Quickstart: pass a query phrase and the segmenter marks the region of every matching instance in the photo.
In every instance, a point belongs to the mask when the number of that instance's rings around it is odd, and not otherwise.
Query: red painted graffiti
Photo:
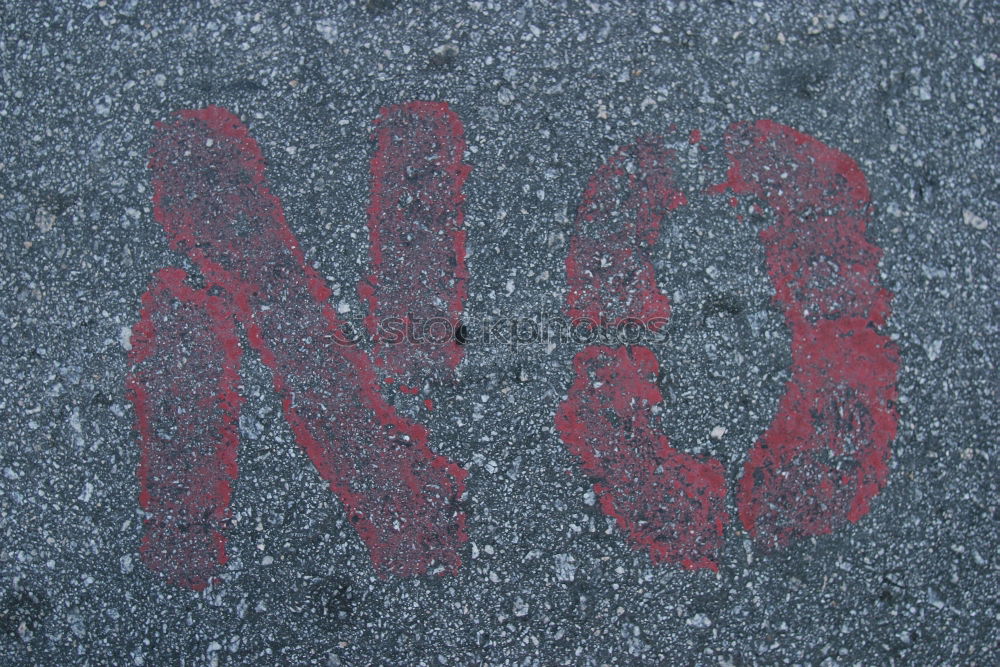
[[[176,584],[199,590],[224,569],[231,486],[237,476],[241,328],[269,371],[295,438],[341,502],[381,576],[457,571],[466,534],[461,503],[467,472],[429,448],[427,428],[399,414],[380,393],[395,382],[404,395],[418,394],[425,380],[451,380],[464,352],[462,320],[466,283],[463,185],[469,174],[461,121],[443,102],[411,102],[382,109],[375,122],[371,196],[368,212],[371,270],[358,285],[374,347],[371,357],[344,337],[346,324],[329,304],[331,292],[304,256],[266,181],[263,154],[243,123],[221,107],[179,111],[157,127],[150,155],[155,220],[164,228],[171,248],[188,256],[205,284],[196,290],[182,269],[160,269],[146,293],[134,332],[125,392],[135,408],[140,453],[139,504],[146,513],[140,553],[147,566]],[[708,193],[729,194],[734,209],[746,195],[774,211],[776,221],[760,233],[768,271],[792,337],[792,373],[774,419],[749,452],[735,498],[741,524],[764,550],[831,531],[868,513],[870,500],[886,486],[891,443],[896,433],[897,349],[883,333],[892,296],[879,282],[880,249],[866,238],[872,205],[864,176],[855,161],[809,136],[771,121],[732,124],[725,137],[729,176]],[[673,449],[657,419],[663,398],[657,386],[659,363],[649,347],[590,345],[575,354],[573,383],[554,417],[560,437],[590,478],[601,509],[652,562],[717,570],[727,523],[727,482],[721,462]],[[670,320],[670,301],[657,284],[651,255],[665,216],[687,202],[674,183],[674,154],[657,137],[643,137],[615,152],[590,178],[577,212],[566,265],[568,288],[564,312],[577,325],[612,329],[630,322],[661,331]],[[707,150],[697,129],[687,139]]]
[[[718,460],[698,458],[673,449],[665,436],[654,427],[653,409],[663,400],[655,382],[660,367],[652,351],[642,345],[609,347],[590,345],[575,356],[574,363],[575,378],[567,399],[557,411],[556,425],[570,452],[583,460],[583,470],[594,479],[594,491],[605,514],[612,517],[634,546],[648,551],[653,562],[677,563],[692,569],[706,567],[717,571],[717,557],[728,517],[724,505],[726,490],[724,471]]]
[[[577,214],[566,267],[569,289],[566,301],[566,314],[573,320],[590,322],[600,325],[617,326],[625,320],[637,320],[658,330],[670,316],[669,299],[657,289],[650,252],[659,234],[661,220],[666,212],[685,203],[684,195],[673,187],[673,153],[664,149],[659,140],[649,137],[622,148],[597,170],[590,180]]]
[[[203,275],[207,286],[201,292],[171,291],[180,303],[207,301],[220,314],[209,321],[194,308],[179,321],[161,325],[157,313],[168,319],[164,306],[152,306],[151,346],[159,350],[160,334],[177,336],[190,324],[199,337],[187,362],[213,364],[229,383],[232,363],[210,348],[227,317],[243,324],[249,343],[273,373],[273,383],[295,437],[346,509],[349,519],[369,549],[374,566],[380,574],[415,575],[439,566],[454,572],[460,565],[458,549],[466,539],[463,514],[458,507],[467,471],[427,448],[427,428],[401,416],[380,395],[372,361],[357,346],[341,344],[343,325],[329,304],[330,290],[307,263],[283,215],[281,203],[268,189],[261,150],[237,117],[218,107],[178,112],[170,121],[158,124],[150,161],[154,193],[154,216],[166,232],[171,248],[186,254]],[[212,402],[209,383],[214,377],[175,380],[167,361],[156,355],[148,368],[138,355],[130,395],[137,408],[143,465],[139,472],[142,498],[159,498],[181,493],[184,503],[156,500],[154,518],[147,520],[141,555],[151,569],[165,571],[173,583],[203,588],[215,567],[224,563],[224,525],[228,493],[218,490],[219,465],[196,465],[203,460],[215,460],[219,449],[229,461],[236,443],[231,431],[236,419],[234,400],[218,401],[217,416],[182,417],[179,422],[191,434],[176,443],[150,425],[150,417],[177,415],[194,401]],[[416,136],[435,132],[443,118],[449,121],[451,140],[461,141],[461,128],[445,106],[421,107],[410,107],[407,122]],[[178,465],[170,456],[179,449],[197,451],[188,455],[193,465]],[[406,217],[393,219],[394,233],[405,236]],[[212,537],[195,541],[182,534],[194,530]],[[168,340],[162,354],[184,350]],[[235,478],[235,465],[224,468],[226,479]],[[193,383],[194,396],[177,397]],[[189,508],[200,507],[203,514],[189,517]],[[155,288],[147,303],[162,300]]]
[[[848,521],[855,522],[869,511],[869,500],[886,485],[891,442],[895,437],[898,418],[895,408],[898,357],[895,345],[877,331],[889,316],[892,293],[880,286],[878,264],[883,252],[865,238],[871,214],[870,196],[864,175],[854,160],[811,137],[767,120],[732,125],[724,138],[731,166],[727,180],[712,191],[754,195],[774,210],[778,220],[761,232],[770,277],[792,335],[792,376],[771,425],[751,450],[739,488],[739,515],[744,526],[764,548],[785,545],[790,539],[827,533]]]
[[[412,102],[384,109],[376,121],[375,140],[378,148],[371,163],[372,185],[368,217],[372,274],[359,285],[359,293],[369,306],[366,325],[375,342],[374,357],[377,364],[405,386],[430,377],[446,378],[461,360],[463,349],[456,341],[466,292],[465,239],[462,187],[471,169],[462,162],[465,145],[461,122],[445,103]]]
[[[654,562],[674,562],[689,568],[716,567],[727,515],[724,506],[726,490],[723,468],[717,460],[704,460],[675,450],[653,424],[653,410],[663,399],[655,383],[659,368],[653,352],[644,346],[610,347],[590,345],[574,358],[575,379],[565,402],[557,409],[556,426],[569,451],[582,459],[584,471],[592,477],[602,510],[614,519],[634,546],[647,550]],[[650,137],[620,149],[592,176],[578,211],[566,266],[570,288],[565,305],[568,317],[616,326],[626,319],[642,321],[655,329],[665,325],[670,314],[669,298],[657,287],[650,252],[659,236],[660,224],[665,213],[685,203],[684,195],[674,188],[673,153],[662,147],[662,140]]]
[[[134,371],[126,380],[127,393],[135,407],[141,452],[139,468],[140,506],[147,514],[141,552],[147,565],[181,586],[200,588],[226,564],[225,527],[229,516],[230,484],[237,476],[238,419],[241,400],[238,390],[241,349],[228,303],[204,290],[194,290],[184,284],[187,274],[181,269],[164,269],[155,274],[153,284],[143,296],[140,320],[133,329],[130,361]]]
[[[737,499],[741,523],[764,549],[780,546],[795,538],[824,534],[867,513],[869,500],[886,485],[887,464],[898,418],[895,409],[898,360],[895,346],[878,331],[888,318],[891,293],[880,286],[878,264],[882,251],[865,238],[872,203],[864,177],[854,160],[811,137],[770,121],[734,124],[725,135],[730,168],[727,181],[709,192],[755,195],[777,213],[778,222],[761,232],[770,276],[792,334],[792,377],[770,427],[754,446],[745,465]],[[718,460],[701,461],[676,451],[651,426],[650,410],[663,399],[654,382],[659,369],[652,352],[641,345],[615,348],[590,346],[574,359],[575,379],[556,416],[556,426],[570,451],[581,458],[606,514],[613,517],[635,547],[648,550],[653,562],[672,561],[689,568],[716,567],[715,554],[721,549],[726,485]],[[644,316],[653,302],[662,316],[670,314],[666,299],[656,288],[647,256],[658,231],[659,217],[649,215],[650,202],[683,202],[683,195],[674,192],[666,165],[671,157],[644,140],[620,150],[595,173],[581,204],[566,266],[570,289],[567,299],[568,316]],[[700,141],[700,133],[693,131],[689,141]]]

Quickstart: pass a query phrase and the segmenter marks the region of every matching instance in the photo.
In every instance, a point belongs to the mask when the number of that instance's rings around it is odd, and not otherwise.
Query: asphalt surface
[[[0,323],[0,662],[7,664],[991,664],[1000,650],[997,361],[998,349],[998,13],[994,2],[849,4],[536,2],[394,3],[155,3],[88,1],[74,3],[0,3]],[[220,582],[199,593],[170,585],[139,562],[138,450],[124,384],[129,333],[152,272],[167,265],[192,269],[153,220],[147,157],[154,123],[178,109],[222,105],[245,120],[268,160],[268,178],[309,261],[328,279],[341,313],[362,313],[355,287],[366,270],[372,121],[382,106],[416,99],[446,101],[464,122],[471,173],[465,186],[469,277],[468,321],[561,312],[569,236],[586,181],[608,155],[640,134],[663,134],[682,156],[679,180],[691,203],[669,219],[654,252],[657,277],[674,306],[666,339],[653,346],[664,372],[663,428],[679,450],[716,456],[734,481],[752,444],[771,421],[788,377],[790,334],[772,300],[755,218],[740,226],[725,198],[697,194],[725,178],[722,132],[733,121],[768,118],[801,130],[854,157],[868,178],[875,210],[868,238],[883,249],[882,282],[895,293],[887,331],[900,346],[899,420],[888,485],[857,524],[765,554],[755,549],[737,520],[728,524],[718,572],[651,564],[648,555],[631,549],[594,503],[589,482],[554,430],[553,417],[570,384],[575,346],[478,344],[472,324],[458,383],[436,383],[426,391],[436,409],[422,412],[417,400],[396,396],[397,409],[428,424],[432,448],[467,467],[468,542],[457,575],[380,579],[339,503],[294,442],[264,364],[245,353],[239,479],[234,486],[230,562]],[[690,130],[699,128],[706,151],[688,144]]]

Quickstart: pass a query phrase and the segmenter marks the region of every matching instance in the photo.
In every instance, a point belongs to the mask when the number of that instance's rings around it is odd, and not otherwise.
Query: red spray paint
[[[633,546],[647,551],[654,563],[671,562],[690,568],[716,568],[724,526],[729,519],[724,506],[726,487],[722,465],[714,459],[701,459],[675,450],[653,424],[653,412],[663,399],[655,383],[659,367],[653,352],[644,346],[611,347],[590,345],[574,358],[575,378],[565,402],[557,409],[556,426],[569,451],[583,460],[583,469],[592,479],[603,513],[614,518]],[[639,320],[654,330],[664,326],[670,313],[669,299],[657,287],[650,253],[665,213],[684,203],[684,196],[673,186],[673,154],[662,147],[662,141],[649,136],[619,150],[592,176],[579,209],[566,266],[570,289],[566,307],[568,317],[614,326],[627,319]]]
[[[186,253],[207,279],[206,289],[191,289],[180,269],[161,270],[147,294],[135,332],[127,394],[135,405],[141,448],[140,503],[146,513],[142,560],[175,583],[200,590],[224,565],[230,483],[236,476],[239,346],[232,320],[237,319],[269,368],[296,438],[346,507],[380,574],[420,574],[439,564],[452,572],[461,564],[456,550],[465,539],[464,516],[457,507],[467,472],[427,448],[427,429],[398,415],[380,395],[372,363],[357,347],[340,345],[342,324],[328,304],[329,290],[305,260],[265,180],[262,154],[242,123],[221,107],[180,112],[160,126],[151,156],[155,214],[174,248]],[[752,449],[739,486],[740,521],[768,549],[860,519],[886,481],[890,443],[896,432],[897,349],[878,330],[887,318],[892,294],[879,285],[880,250],[865,239],[871,201],[863,175],[853,160],[804,134],[770,121],[735,124],[726,135],[730,177],[712,191],[755,195],[777,212],[778,222],[761,232],[770,276],[792,333],[792,376],[774,421]],[[715,569],[723,540],[725,483],[720,463],[679,453],[655,427],[658,363],[648,348],[589,346],[574,358],[575,380],[555,419],[562,438],[594,479],[602,510],[654,561]],[[462,357],[458,346],[392,348],[372,324],[383,317],[424,316],[438,308],[452,328],[459,324],[466,282],[461,186],[466,176],[461,126],[444,104],[413,103],[384,109],[376,126],[372,203],[369,210],[373,272],[359,289],[368,304],[378,363],[406,393],[421,365],[445,376]],[[685,202],[673,185],[672,154],[646,137],[618,151],[591,179],[579,211],[567,264],[569,317],[611,327],[632,318],[659,329],[670,315],[669,299],[656,286],[650,254],[664,213]]]
[[[154,216],[166,231],[171,248],[185,253],[204,275],[208,290],[223,294],[261,359],[272,370],[274,387],[283,400],[284,413],[298,442],[347,509],[349,519],[369,549],[374,566],[380,574],[414,575],[427,572],[437,565],[454,572],[461,564],[457,549],[467,539],[459,503],[467,471],[427,448],[427,429],[399,415],[381,396],[371,361],[357,346],[343,344],[343,324],[328,303],[330,292],[319,275],[307,263],[284,217],[280,201],[267,189],[262,152],[241,121],[220,106],[178,112],[170,121],[158,124],[150,162],[153,173]],[[191,470],[189,478],[198,479],[199,470]]]
[[[178,268],[159,271],[143,297],[140,321],[134,326],[130,359],[132,371],[126,381],[127,397],[134,403],[140,447],[139,504],[146,514],[140,555],[150,569],[164,574],[171,583],[200,590],[226,565],[225,532],[229,516],[230,484],[237,476],[238,419],[241,400],[238,390],[241,351],[229,305],[223,300],[183,285],[187,274]]]
[[[368,218],[372,272],[359,286],[359,294],[368,304],[367,328],[373,337],[375,363],[404,384],[425,379],[450,377],[462,357],[463,347],[456,342],[466,291],[465,239],[462,188],[471,168],[462,162],[465,145],[461,121],[446,103],[415,101],[382,109],[375,123],[376,152],[371,162],[372,184]]]
[[[880,285],[878,266],[882,251],[865,238],[871,214],[870,194],[863,174],[854,160],[809,136],[770,120],[731,125],[725,138],[730,167],[727,180],[712,191],[755,195],[774,210],[778,220],[761,232],[769,274],[792,335],[792,376],[772,423],[751,450],[740,484],[738,500],[740,520],[760,545],[769,548],[785,545],[791,539],[828,533],[847,521],[855,522],[869,511],[869,500],[886,485],[891,442],[895,437],[898,418],[896,411],[898,360],[896,346],[877,330],[885,324],[892,294]]]
[[[655,383],[659,367],[653,352],[644,346],[610,347],[589,345],[574,358],[575,378],[568,397],[556,414],[556,427],[571,453],[583,459],[583,470],[594,479],[594,490],[604,514],[613,517],[635,547],[647,550],[653,563],[670,562],[692,569],[706,567],[717,571],[717,555],[722,546],[724,525],[729,519],[724,507],[726,488],[723,468],[716,459],[700,459],[673,449],[654,425],[653,409],[664,400]]]
[[[659,234],[661,221],[666,212],[685,203],[684,195],[673,187],[673,152],[663,148],[661,140],[646,136],[633,144],[621,148],[591,177],[577,213],[566,266],[569,289],[565,312],[574,321],[584,320],[599,325],[615,326],[627,319],[638,320],[658,331],[670,316],[669,299],[657,288],[650,252]]]

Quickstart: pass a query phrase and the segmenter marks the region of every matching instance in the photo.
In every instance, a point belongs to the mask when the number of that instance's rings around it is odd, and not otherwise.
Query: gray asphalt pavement
[[[993,2],[416,2],[15,2],[0,0],[0,664],[492,664],[993,664],[1000,649],[998,318],[1000,12]],[[574,215],[589,177],[615,149],[645,134],[662,135],[679,156],[677,177],[690,202],[667,218],[652,254],[658,280],[674,308],[665,339],[652,345],[661,365],[662,427],[675,448],[718,458],[732,487],[751,447],[773,418],[790,375],[790,334],[773,296],[757,232],[774,218],[767,212],[738,224],[727,198],[703,194],[726,176],[723,134],[731,122],[767,118],[807,133],[854,158],[869,180],[874,211],[867,237],[883,249],[882,283],[895,294],[885,332],[899,345],[898,422],[887,485],[858,522],[768,553],[750,543],[731,493],[718,572],[649,562],[596,506],[590,481],[560,439],[552,418],[571,385],[576,345],[482,343],[471,325],[458,379],[392,398],[398,410],[427,424],[431,448],[469,469],[464,506],[468,534],[457,575],[380,578],[342,506],[293,439],[267,366],[244,344],[238,481],[234,482],[228,563],[219,580],[200,593],[171,585],[140,561],[139,450],[124,386],[131,332],[152,272],[170,265],[198,273],[153,220],[148,156],[154,124],[179,109],[222,105],[245,121],[267,159],[267,177],[307,258],[333,290],[332,302],[346,318],[364,313],[355,285],[366,274],[372,121],[382,107],[410,100],[446,101],[464,124],[470,173],[464,189],[469,275],[465,313],[470,324],[501,317],[561,316]]]

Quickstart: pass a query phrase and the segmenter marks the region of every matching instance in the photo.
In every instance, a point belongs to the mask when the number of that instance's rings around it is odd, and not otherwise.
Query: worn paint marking
[[[349,519],[369,549],[374,566],[380,574],[415,575],[435,570],[454,571],[460,566],[459,547],[467,539],[459,501],[464,491],[465,469],[428,449],[426,428],[398,414],[381,396],[372,362],[357,346],[342,344],[344,325],[329,304],[330,290],[306,260],[284,217],[280,201],[268,190],[261,151],[243,123],[220,106],[177,112],[169,121],[158,124],[150,161],[154,192],[154,216],[166,232],[171,248],[186,254],[204,276],[208,290],[223,294],[237,320],[244,326],[249,342],[272,372],[274,387],[283,400],[284,413],[299,443],[347,510]]]
[[[237,477],[238,418],[242,400],[238,390],[241,351],[232,315],[226,301],[185,285],[186,272],[177,268],[160,270],[142,299],[140,319],[133,329],[130,357],[131,372],[126,381],[126,395],[134,405],[140,450],[139,476],[139,504],[146,514],[139,556],[150,569],[164,574],[171,583],[201,590],[227,563],[225,544],[232,481]]]
[[[869,512],[869,502],[886,484],[891,443],[897,431],[896,384],[899,362],[896,346],[880,330],[889,314],[892,294],[880,285],[878,264],[883,252],[867,239],[866,232],[871,216],[870,194],[862,171],[850,157],[801,132],[768,120],[731,125],[724,140],[730,165],[727,181],[711,191],[756,196],[774,210],[778,220],[761,232],[769,274],[792,335],[792,375],[773,421],[750,452],[739,487],[739,516],[744,526],[765,549],[785,545],[792,539],[828,533],[848,521],[854,522]]]
[[[672,562],[691,569],[704,568],[716,569],[728,515],[725,510],[726,486],[723,467],[717,460],[695,457],[676,450],[657,428],[653,411],[663,400],[655,381],[660,368],[652,351],[642,346],[618,347],[588,346],[574,358],[575,378],[568,397],[556,414],[556,427],[571,453],[583,460],[583,469],[594,481],[594,490],[604,514],[613,517],[634,547],[647,550],[653,563]]]
[[[375,363],[404,384],[426,380],[451,378],[464,350],[455,337],[461,322],[467,278],[462,187],[472,168],[462,162],[465,145],[462,123],[447,103],[415,101],[383,108],[375,122],[376,152],[371,162],[372,182],[368,219],[372,273],[359,284],[359,292],[369,309],[366,325],[374,340]]]
[[[662,146],[662,140],[654,137],[643,137],[634,143],[621,148],[596,170],[588,184],[577,213],[566,266],[569,289],[566,299],[566,315],[574,321],[584,321],[597,326],[617,326],[626,320],[638,321],[656,330],[665,325],[670,315],[669,298],[657,288],[650,252],[659,235],[661,221],[666,213],[685,203],[684,194],[674,188],[673,170],[674,154]]]
[[[689,568],[716,568],[728,516],[725,510],[726,483],[720,462],[696,457],[675,450],[654,424],[653,412],[663,399],[655,383],[659,367],[653,352],[644,346],[610,347],[590,345],[574,358],[575,379],[556,416],[556,426],[569,451],[583,460],[583,469],[592,479],[603,513],[613,517],[632,545],[648,552],[653,563],[670,562]],[[672,152],[663,148],[661,139],[646,137],[618,150],[591,178],[579,209],[566,266],[570,289],[566,306],[567,315],[574,319],[586,318],[598,326],[617,326],[628,318],[655,330],[665,325],[670,314],[669,300],[657,285],[650,254],[665,213],[684,203],[684,195],[674,187]]]

